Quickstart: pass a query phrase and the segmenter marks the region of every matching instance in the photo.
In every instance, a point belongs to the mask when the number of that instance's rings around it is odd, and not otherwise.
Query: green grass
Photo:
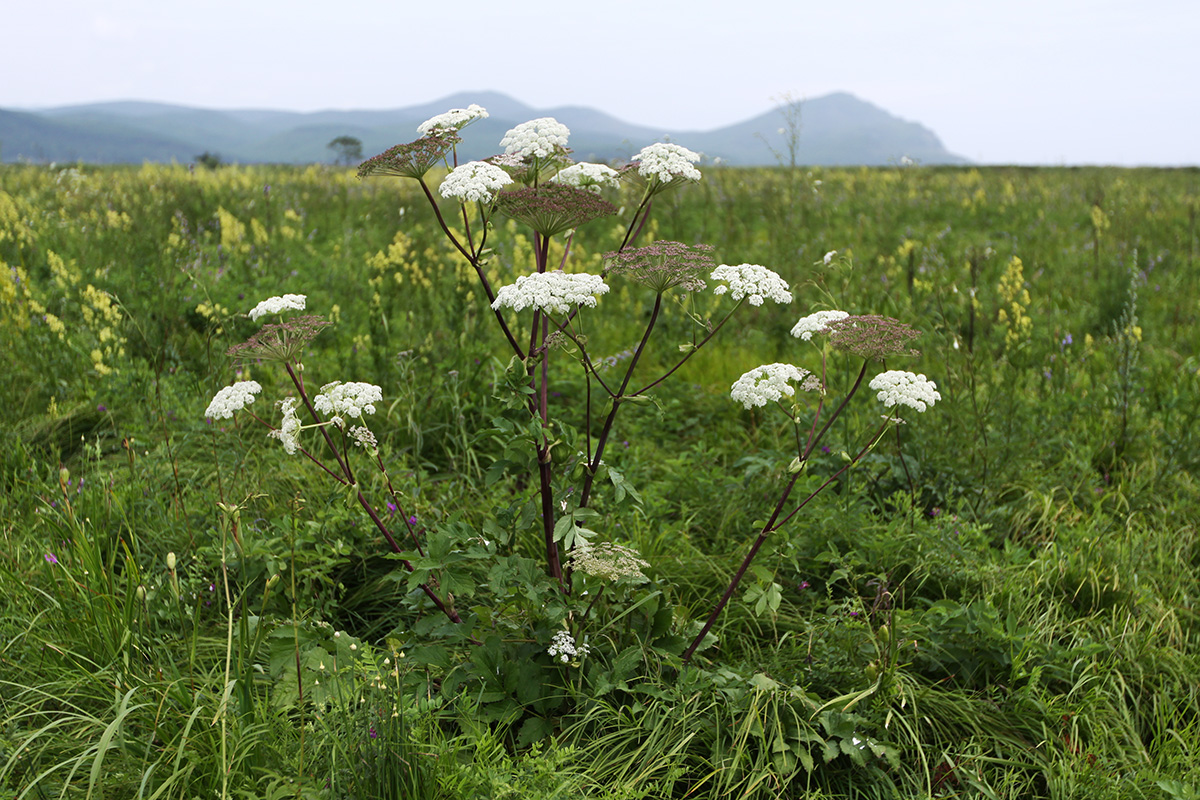
[[[647,583],[621,583],[568,610],[540,582],[541,532],[518,523],[537,486],[488,470],[510,457],[494,421],[512,413],[503,389],[506,355],[479,289],[441,237],[413,185],[319,169],[0,168],[0,581],[0,791],[19,798],[349,797],[1188,798],[1200,791],[1200,632],[1195,609],[1200,563],[1197,418],[1200,408],[1197,170],[1033,169],[707,170],[703,182],[656,199],[652,236],[715,245],[718,262],[767,264],[792,284],[794,304],[741,310],[717,342],[617,420],[605,460],[638,490],[641,505],[598,494],[603,537],[633,547],[650,563]],[[306,376],[378,383],[385,393],[373,425],[404,510],[474,559],[436,573],[458,595],[479,647],[444,629],[344,492],[240,418],[208,424],[202,412],[215,390],[236,378],[224,351],[257,330],[242,314],[264,296],[306,292],[310,309],[334,320],[305,354]],[[777,415],[732,404],[728,385],[756,364],[812,359],[787,333],[797,317],[823,306],[894,316],[922,330],[920,357],[892,364],[936,379],[943,401],[892,435],[770,540],[691,666],[677,656],[730,578],[787,481],[795,434]],[[614,356],[636,344],[653,300],[616,281],[595,312],[584,313],[590,352]],[[879,412],[852,404],[810,462],[808,481],[833,475]],[[565,452],[585,417],[584,383],[559,354],[551,357]],[[495,281],[531,271],[531,238],[503,222],[493,231]],[[621,226],[601,220],[579,230],[571,263],[590,272],[620,243]],[[672,364],[692,327],[669,305],[641,370]],[[544,647],[563,620],[589,636],[592,652],[575,666],[552,663]],[[269,365],[249,364],[267,409],[287,385]],[[828,366],[840,386],[859,368],[836,353]],[[1015,255],[1028,299],[1004,295]],[[1032,323],[1024,333],[1005,324],[1015,303]],[[385,497],[384,480],[362,471],[364,493]],[[777,605],[754,608],[776,586]]]

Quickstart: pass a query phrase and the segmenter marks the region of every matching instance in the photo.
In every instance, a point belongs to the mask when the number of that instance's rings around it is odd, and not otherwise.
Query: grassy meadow
[[[540,505],[533,435],[560,464],[591,450],[605,408],[598,387],[635,363],[640,384],[667,370],[734,304],[713,292],[673,293],[661,306],[641,284],[619,280],[578,318],[596,370],[585,375],[569,348],[542,353],[555,420],[531,435],[520,382],[542,366],[515,364],[473,267],[449,244],[417,183],[333,168],[2,166],[0,177],[0,796],[8,798],[1200,798],[1200,228],[1200,171],[1042,168],[706,169],[702,180],[657,196],[638,240],[711,244],[717,264],[764,264],[789,283],[794,301],[740,307],[716,337],[613,422],[594,504],[575,508],[584,468],[554,478],[554,503]],[[748,409],[730,399],[730,385],[751,368],[782,361],[829,374],[830,407],[848,392],[862,361],[789,336],[798,318],[828,308],[892,317],[920,331],[919,354],[886,363],[934,379],[942,400],[894,428],[843,472],[885,410],[862,388],[804,463],[799,486],[823,490],[768,539],[694,658],[686,651],[789,483],[804,427],[769,407]],[[230,382],[256,380],[264,389],[251,410],[268,419],[293,385],[279,365],[226,355],[262,327],[246,315],[261,299],[304,293],[307,311],[331,323],[305,346],[302,379],[376,384],[377,470],[358,447],[358,482],[348,486],[272,440],[247,415],[206,419],[206,405]],[[643,574],[578,580],[568,596],[545,573],[542,523],[560,504],[597,537],[640,554]],[[619,212],[582,225],[570,242],[569,272],[601,273],[640,197],[626,184],[603,195]],[[533,271],[539,239],[497,214],[482,274],[497,288]],[[390,549],[355,491],[363,494],[404,547]],[[547,651],[564,630],[581,646],[567,658]],[[456,203],[441,201],[447,225],[465,235]],[[524,345],[531,316],[506,314]],[[558,265],[566,240],[554,236],[544,256]],[[303,433],[315,453],[325,429]],[[658,338],[638,346],[649,319]]]

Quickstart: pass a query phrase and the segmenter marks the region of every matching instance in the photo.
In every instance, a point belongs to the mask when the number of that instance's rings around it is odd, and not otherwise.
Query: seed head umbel
[[[557,183],[547,183],[536,187],[529,187],[501,193],[497,198],[499,210],[513,219],[527,225],[544,236],[552,236],[577,227],[598,218],[615,214],[616,207],[587,190]]]
[[[444,160],[446,155],[461,139],[453,129],[439,129],[434,130],[428,135],[409,143],[396,145],[388,150],[365,161],[360,165],[357,173],[359,178],[382,176],[394,176],[420,179],[432,168]]]
[[[711,254],[714,249],[709,245],[690,245],[673,241],[658,241],[649,245],[605,254],[606,268],[609,274],[619,275],[647,286],[659,294],[676,286],[689,292],[702,290],[707,286],[703,277],[713,270],[715,262]]]
[[[320,331],[332,323],[315,315],[305,315],[275,323],[264,325],[262,329],[245,342],[233,346],[226,353],[237,362],[245,363],[257,360],[287,362],[298,359],[303,349]]]
[[[854,315],[825,323],[830,336],[830,341],[834,348],[854,354],[868,360],[880,360],[899,355],[919,355],[919,351],[909,347],[908,343],[920,336],[921,332],[893,318],[877,315]]]

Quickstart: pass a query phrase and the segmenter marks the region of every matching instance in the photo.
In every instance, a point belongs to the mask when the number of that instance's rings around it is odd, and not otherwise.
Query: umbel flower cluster
[[[570,133],[569,128],[551,117],[543,117],[520,124],[508,131],[499,144],[505,148],[505,153],[524,159],[544,159],[564,152]]]
[[[763,266],[750,264],[742,264],[737,266],[719,265],[711,275],[712,280],[726,282],[728,286],[719,286],[714,289],[714,294],[720,295],[728,291],[732,300],[739,301],[746,297],[752,306],[761,306],[766,298],[781,304],[789,304],[793,299],[787,284],[778,274]]]
[[[743,404],[746,409],[764,406],[768,403],[780,400],[784,396],[790,397],[795,395],[795,388],[789,383],[804,381],[809,374],[807,370],[784,363],[775,363],[758,367],[743,374],[731,387],[731,398]]]
[[[568,631],[561,631],[556,633],[547,651],[551,657],[563,663],[569,663],[572,659],[585,657],[590,650],[590,646],[586,644],[578,644]]]
[[[262,387],[257,381],[247,380],[237,382],[218,391],[205,411],[205,416],[214,419],[231,419],[235,411],[239,411],[255,401],[255,396],[262,391]]]
[[[927,379],[925,375],[895,370],[890,370],[876,376],[869,384],[870,388],[878,392],[877,399],[887,407],[902,405],[910,407],[919,412],[923,412],[941,398],[934,382]]]
[[[444,131],[448,130],[457,132],[476,120],[489,117],[488,112],[481,106],[477,104],[470,104],[466,109],[456,108],[426,120],[418,126],[417,131],[421,135],[426,136],[437,131]]]
[[[641,569],[650,567],[636,550],[612,543],[593,544],[582,540],[570,554],[570,562],[574,570],[603,580],[616,581],[624,577],[634,578],[640,580],[647,579]]]
[[[601,276],[583,273],[569,274],[557,270],[518,277],[516,283],[501,287],[492,305],[496,310],[506,307],[519,311],[529,307],[555,314],[567,314],[573,305],[597,306],[597,297],[608,292],[609,288]]]
[[[492,202],[496,192],[513,182],[509,174],[496,165],[482,161],[472,161],[457,167],[449,173],[438,189],[444,198],[488,204]]]

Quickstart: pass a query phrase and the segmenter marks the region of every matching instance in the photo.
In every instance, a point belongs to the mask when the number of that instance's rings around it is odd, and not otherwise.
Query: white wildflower
[[[237,382],[220,390],[214,397],[205,411],[205,417],[216,419],[227,419],[232,417],[235,412],[254,402],[255,396],[263,389],[258,382],[251,380]]]
[[[829,266],[832,262],[838,251],[836,250],[831,250],[824,255],[823,260],[824,265]]]
[[[283,418],[278,429],[271,431],[268,435],[279,440],[282,444],[286,453],[293,456],[299,448],[299,436],[302,426],[295,409],[300,401],[295,397],[288,397],[280,400],[277,404],[281,410]]]
[[[367,451],[375,452],[378,448],[376,437],[369,429],[364,426],[354,426],[350,428],[349,433],[356,446],[363,446]]]
[[[544,117],[522,123],[507,132],[500,143],[506,154],[514,155],[523,159],[534,158],[546,158],[565,148],[570,134],[569,128],[551,117]]]
[[[569,558],[572,570],[605,580],[615,581],[623,577],[632,577],[643,581],[647,578],[641,570],[650,564],[642,559],[637,551],[627,547],[611,543],[592,544],[582,541],[571,552]]]
[[[478,119],[486,118],[490,115],[485,109],[477,104],[470,104],[466,109],[456,108],[428,119],[418,126],[417,132],[423,136],[428,135],[436,130],[452,130],[457,131]]]
[[[608,292],[609,288],[601,276],[584,273],[569,274],[556,270],[551,272],[534,274],[518,277],[515,283],[500,288],[492,305],[493,309],[508,307],[516,311],[531,307],[552,313],[563,314],[569,312],[571,305],[596,306],[597,296]]]
[[[783,363],[776,363],[758,367],[743,374],[731,387],[731,398],[743,404],[746,409],[758,406],[764,406],[769,402],[777,401],[784,396],[794,396],[795,388],[789,385],[789,381],[801,382],[810,374],[807,370]]]
[[[750,264],[744,264],[736,266],[719,265],[710,276],[713,281],[724,281],[729,286],[717,286],[714,290],[714,294],[720,295],[729,290],[732,300],[739,301],[744,297],[748,298],[751,305],[760,306],[768,298],[782,304],[791,303],[792,297],[787,285],[778,274],[762,266]]]
[[[581,658],[587,655],[590,650],[590,646],[586,644],[577,644],[569,632],[561,631],[556,633],[547,651],[550,656],[564,663],[568,663],[571,659],[577,657]]]
[[[701,180],[701,172],[692,165],[700,159],[700,154],[673,143],[656,143],[644,147],[632,160],[638,164],[637,170],[639,174],[648,180],[658,179],[663,184],[678,178],[694,181]]]
[[[791,335],[806,341],[810,341],[814,333],[828,333],[828,323],[850,316],[847,312],[836,310],[827,310],[813,313],[800,319],[791,330]]]
[[[281,296],[272,297],[259,303],[249,312],[249,316],[253,321],[268,314],[277,314],[287,310],[304,310],[306,306],[306,295],[292,294],[285,294]]]
[[[365,413],[375,414],[374,403],[382,401],[382,391],[379,386],[360,382],[343,383],[336,381],[322,387],[321,392],[313,400],[313,405],[320,413],[359,418]]]
[[[580,162],[561,170],[552,180],[562,184],[590,190],[598,193],[602,187],[619,187],[619,173],[606,165],[594,163]]]
[[[877,398],[887,407],[898,405],[905,405],[913,408],[919,412],[923,412],[941,398],[934,382],[929,380],[923,374],[917,375],[907,371],[889,370],[878,375],[870,382],[869,387],[878,392]]]
[[[490,203],[494,198],[494,193],[506,185],[512,183],[512,178],[500,167],[481,161],[472,161],[457,167],[448,174],[439,187],[439,193],[446,199],[457,198],[464,201]]]

